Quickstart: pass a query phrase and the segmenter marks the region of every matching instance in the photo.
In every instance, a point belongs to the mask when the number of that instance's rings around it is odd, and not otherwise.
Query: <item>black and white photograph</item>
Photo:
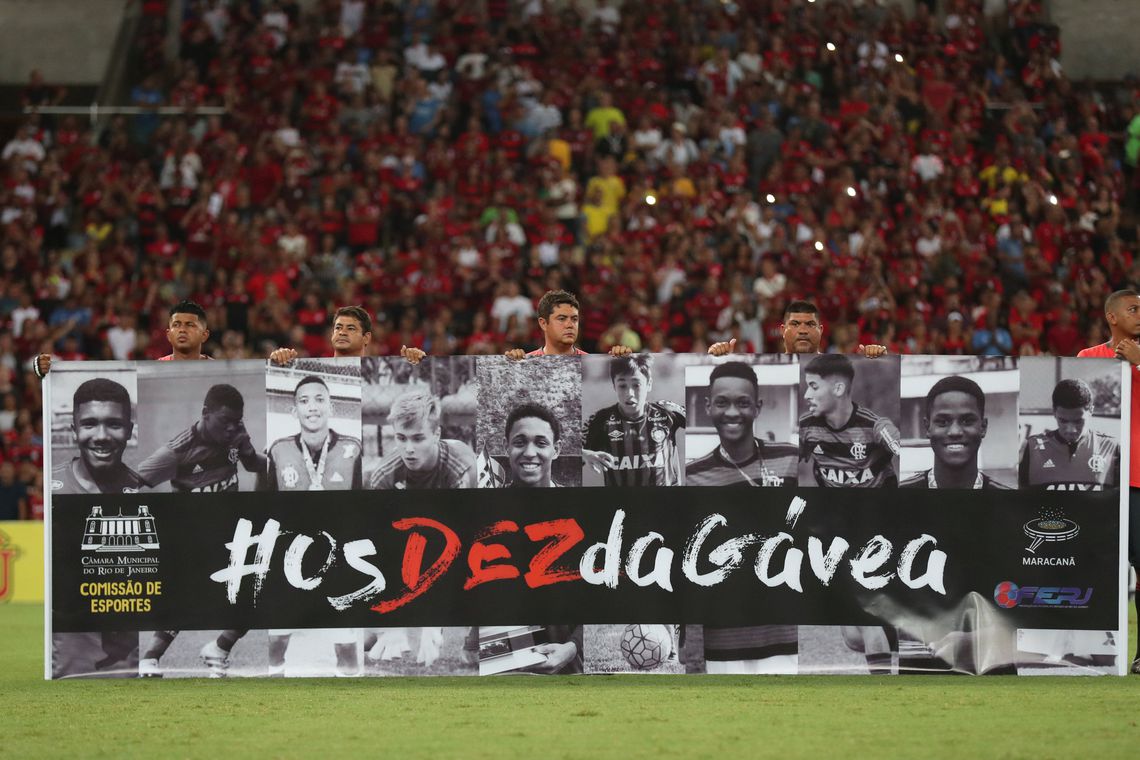
[[[778,625],[770,624],[743,626],[702,626],[702,643],[705,672],[714,675],[793,675],[798,672],[799,662],[798,629],[796,625]]]
[[[1017,410],[1020,379],[1016,357],[948,356],[903,356],[901,368],[901,423],[900,488],[976,489],[1011,489],[1017,487],[1018,416]]]
[[[266,424],[267,438],[270,442],[264,490],[275,491],[358,490],[362,488],[361,395],[361,359],[352,357],[297,360],[287,366],[269,365],[265,374],[267,401]]]
[[[363,385],[364,482],[369,490],[474,488],[477,484],[476,457],[474,451],[477,395],[477,382],[474,357],[430,357],[414,365],[398,357],[366,357],[362,359]]]
[[[108,494],[137,492],[147,486],[136,469],[144,454],[139,444],[138,405],[138,380],[133,364],[101,362],[62,366],[52,371],[52,400],[50,440],[52,468],[49,490],[54,494],[104,493]]]
[[[51,670],[53,679],[76,677],[95,678],[138,678],[139,640],[137,631],[124,632],[101,632],[53,633]]]
[[[268,675],[268,635],[266,630],[230,630],[143,631],[138,634],[139,657],[138,675],[145,678],[188,678],[259,677]]]
[[[1117,671],[1116,657],[1119,645],[1117,631],[1058,629],[1018,629],[1016,634],[1017,654],[1017,674],[1030,676],[1043,675],[1062,676],[1115,675]]]
[[[499,357],[477,357],[479,395],[476,428],[476,444],[479,488],[515,487],[577,487],[582,485],[582,363],[577,357],[542,356],[517,361]]]
[[[1035,382],[1022,384],[1019,400],[1019,414],[1021,451],[1018,466],[1018,484],[1021,488],[1076,491],[1116,489],[1120,483],[1121,390],[1119,361],[1112,359],[1041,357],[1022,357],[1022,373],[1035,378]]]
[[[871,488],[897,488],[899,478],[900,434],[898,424],[900,417],[900,361],[898,356],[884,356],[872,359],[835,353],[801,356],[798,435],[800,457],[799,486]]]
[[[364,675],[363,631],[359,628],[331,628],[327,629],[272,629],[268,630],[267,661],[268,676],[273,677],[359,677]]]
[[[265,398],[265,374],[257,365],[246,362],[219,363],[204,361],[173,365],[168,362],[139,363],[138,368],[139,403],[137,424],[140,450],[143,455],[137,470],[149,489],[162,492],[198,493],[253,491],[264,474],[266,465]]]
[[[798,672],[802,674],[821,675],[884,675],[897,672],[897,646],[893,636],[887,634],[887,630],[879,626],[800,625],[798,629],[798,641],[799,651]]]
[[[686,485],[767,487],[796,486],[799,478],[799,451],[794,442],[798,428],[799,368],[792,354],[773,354],[714,359],[703,356],[702,363],[685,367],[685,383],[687,424],[685,432]]]
[[[620,357],[598,355],[582,357],[583,486],[675,486],[684,484],[684,358],[676,355],[635,353]]]
[[[584,672],[584,627],[580,625],[519,625],[515,626],[481,626],[478,632],[478,651],[479,675],[559,675],[580,674]]]
[[[463,627],[380,628],[365,630],[363,643],[365,676],[416,676],[437,675],[470,676],[478,675],[478,628],[473,626]]]
[[[704,672],[703,650],[700,626],[687,626],[664,624],[636,624],[585,625],[584,629],[585,663],[585,673],[679,674]]]

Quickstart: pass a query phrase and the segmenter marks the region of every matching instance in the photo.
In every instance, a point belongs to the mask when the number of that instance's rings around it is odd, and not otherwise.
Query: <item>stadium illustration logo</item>
[[[996,585],[993,596],[996,605],[1007,610],[1016,607],[1056,608],[1086,608],[1095,588],[1021,586],[1011,581],[1002,581]]]
[[[15,561],[19,551],[11,545],[11,538],[5,533],[0,530],[0,602],[7,601],[14,592],[13,576]]]
[[[123,515],[121,511],[119,515],[113,516],[104,515],[102,506],[93,506],[91,513],[85,521],[85,529],[81,549],[85,551],[129,553],[160,549],[154,518],[146,505],[139,505],[136,515]]]
[[[1072,520],[1063,517],[1063,512],[1045,509],[1040,517],[1026,522],[1023,527],[1024,534],[1032,540],[1026,550],[1029,554],[1035,554],[1037,549],[1044,543],[1055,543],[1066,542],[1077,537],[1080,532],[1080,526]]]

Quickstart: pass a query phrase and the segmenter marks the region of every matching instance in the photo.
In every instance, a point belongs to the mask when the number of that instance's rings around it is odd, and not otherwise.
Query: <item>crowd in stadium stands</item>
[[[375,317],[374,350],[385,355],[414,344],[431,354],[488,353],[537,345],[533,305],[544,290],[566,287],[584,300],[582,346],[593,351],[618,343],[653,351],[704,351],[711,341],[737,337],[737,351],[781,351],[779,324],[786,301],[805,296],[819,303],[832,351],[877,342],[898,353],[1069,354],[1103,340],[1102,299],[1113,288],[1140,285],[1131,185],[1140,142],[1139,96],[1125,83],[1101,89],[1068,80],[1059,62],[1058,31],[1044,21],[1041,0],[1011,0],[999,16],[984,16],[982,0],[945,0],[936,16],[922,0],[911,17],[885,2],[749,0],[569,3],[538,0],[322,0],[318,2],[191,0],[184,14],[179,58],[163,60],[165,2],[151,0],[134,55],[142,74],[129,94],[133,104],[184,106],[186,117],[118,117],[97,136],[81,118],[32,116],[4,146],[0,199],[0,514],[22,495],[32,516],[42,512],[40,389],[26,361],[42,349],[63,360],[154,358],[170,352],[164,336],[167,306],[188,297],[206,306],[215,358],[257,357],[282,344],[316,356],[326,352],[330,316],[337,305],[363,303]],[[50,103],[54,90],[33,74],[25,103]],[[196,106],[224,106],[225,116],[196,116]]]

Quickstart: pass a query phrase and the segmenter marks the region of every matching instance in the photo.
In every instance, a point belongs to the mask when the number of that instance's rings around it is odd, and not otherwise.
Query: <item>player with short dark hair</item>
[[[199,304],[188,300],[183,300],[169,309],[169,320],[166,334],[173,353],[160,358],[159,361],[182,360],[207,360],[212,358],[202,353],[202,348],[210,334],[207,325],[206,312]],[[41,380],[51,369],[51,354],[40,354],[32,358],[31,366],[34,373]]]
[[[688,463],[686,467],[686,485],[717,486],[744,485],[756,487],[798,486],[798,449],[790,443],[766,443],[755,436],[754,423],[762,408],[757,377],[754,367],[743,362],[729,361],[714,368],[710,374],[706,410],[719,436],[719,446],[705,456]]]
[[[301,379],[294,388],[292,414],[297,419],[301,429],[297,434],[277,439],[269,449],[267,489],[277,491],[305,491],[361,489],[362,485],[362,445],[358,438],[341,434],[331,428],[332,398],[327,384],[317,375],[309,375]]]
[[[851,397],[855,369],[850,359],[840,354],[821,354],[809,362],[804,371],[806,383],[804,398],[810,410],[799,419],[800,459],[810,463],[816,483],[823,487],[896,487],[898,482],[892,459],[899,453],[899,433],[893,422],[854,402]]]
[[[438,398],[426,390],[413,389],[405,392],[393,401],[388,418],[394,430],[394,451],[386,457],[372,474],[369,483],[369,489],[422,489],[477,488],[477,475],[474,453],[468,444],[455,439],[442,439],[440,422],[441,404]]]
[[[1129,560],[1134,568],[1140,565],[1140,433],[1140,336],[1140,293],[1132,289],[1122,289],[1114,292],[1107,297],[1105,304],[1105,317],[1110,330],[1110,339],[1105,343],[1083,349],[1077,353],[1077,357],[1114,358],[1130,363],[1131,391],[1131,430],[1129,490],[1129,533],[1128,540]],[[1136,654],[1131,667],[1132,674],[1140,674],[1140,641],[1138,641]],[[1135,595],[1136,613],[1140,615],[1140,592]]]
[[[338,308],[334,314],[330,335],[330,341],[334,357],[363,357],[372,337],[372,321],[368,311],[361,306],[352,305]],[[294,348],[279,348],[271,352],[269,358],[275,364],[284,365],[296,359],[300,355]],[[426,354],[418,347],[401,346],[400,355],[413,364],[418,364]]]
[[[988,429],[988,420],[985,415],[985,394],[977,383],[966,377],[955,375],[942,378],[933,385],[926,396],[923,426],[930,441],[934,459],[934,468],[916,474],[900,483],[900,488],[916,488],[1009,489],[980,470],[977,461],[979,449]]]
[[[232,491],[238,491],[237,462],[241,463],[246,470],[260,475],[265,472],[266,458],[255,450],[243,422],[244,398],[236,388],[228,384],[216,384],[207,391],[199,420],[158,449],[139,464],[139,474],[151,489],[169,480],[174,491],[186,493]]]
[[[682,484],[681,464],[676,436],[686,425],[684,408],[671,401],[648,401],[653,384],[652,358],[651,354],[631,354],[610,359],[609,370],[611,381],[618,398],[617,403],[599,410],[585,423],[583,435],[583,457],[587,464],[603,475],[606,486],[670,486]]]
[[[105,378],[93,378],[82,383],[75,390],[72,401],[72,428],[79,454],[68,462],[62,462],[53,467],[50,487],[53,493],[68,494],[91,493],[133,493],[146,484],[139,474],[123,463],[122,459],[133,432],[132,405],[128,390],[116,381]]]
[[[1019,466],[1019,482],[1022,487],[1041,487],[1047,490],[1101,490],[1118,487],[1120,458],[1119,443],[1114,437],[1089,429],[1087,424],[1093,413],[1094,400],[1092,390],[1084,380],[1071,378],[1062,380],[1056,385],[1052,394],[1052,406],[1057,428],[1027,437]]]
[[[505,428],[508,463],[512,477],[507,487],[558,487],[551,474],[552,463],[558,457],[561,447],[561,426],[555,415],[548,409],[540,405],[528,402],[514,407],[508,415]]]

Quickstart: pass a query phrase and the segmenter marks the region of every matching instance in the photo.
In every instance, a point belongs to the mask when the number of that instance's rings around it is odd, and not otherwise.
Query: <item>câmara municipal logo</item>
[[[102,506],[93,506],[90,514],[86,519],[81,549],[84,551],[126,553],[137,553],[160,549],[154,517],[150,514],[148,506],[140,505],[135,515],[123,515],[121,508],[118,515],[104,515]]]

